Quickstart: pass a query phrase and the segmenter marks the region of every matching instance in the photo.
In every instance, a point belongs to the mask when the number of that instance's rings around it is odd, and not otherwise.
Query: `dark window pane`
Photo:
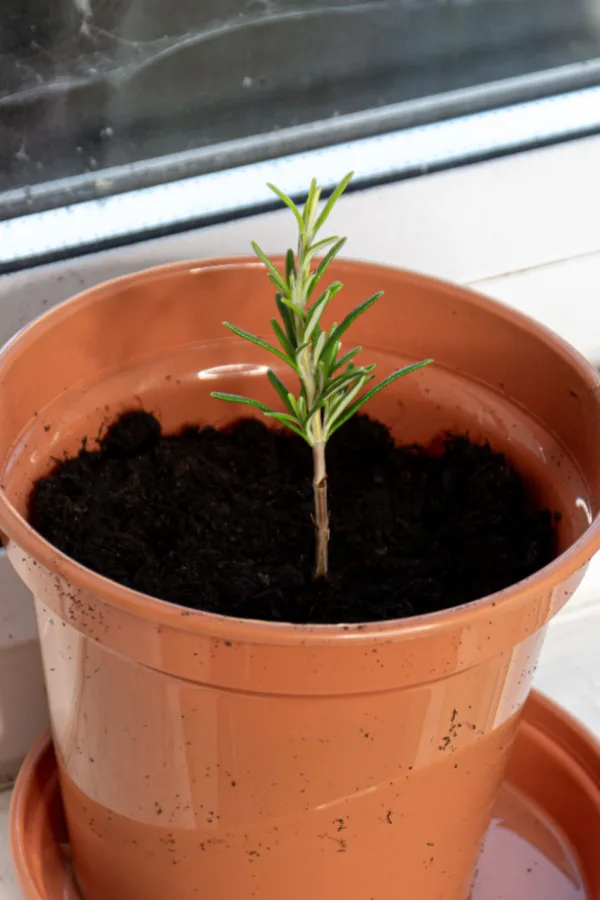
[[[0,192],[89,173],[88,193],[111,191],[99,174],[102,169],[219,144],[370,110],[362,131],[366,134],[378,128],[372,111],[415,99],[584,62],[600,56],[600,4],[594,0],[378,0],[371,2],[329,0],[91,0],[3,0],[0,11]],[[596,80],[596,69],[574,68],[565,74],[564,88]],[[303,149],[311,142],[327,142],[327,128],[312,138],[299,129],[290,148]],[[270,155],[267,139],[248,150],[249,161]],[[226,166],[227,156],[202,161],[205,169]],[[536,81],[520,84],[523,95],[536,96]],[[177,176],[158,171],[155,179]],[[436,116],[435,103],[427,115]]]

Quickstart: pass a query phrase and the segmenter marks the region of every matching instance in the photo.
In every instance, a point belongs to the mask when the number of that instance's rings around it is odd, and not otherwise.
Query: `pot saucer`
[[[494,810],[471,895],[474,900],[600,900],[600,858],[597,854],[597,842],[600,831],[600,746],[590,734],[556,705],[534,693],[527,702],[511,763]],[[28,900],[81,900],[81,896],[72,878],[67,835],[59,790],[55,759],[50,737],[46,734],[29,754],[16,784],[11,809],[11,844],[13,857],[21,885]]]

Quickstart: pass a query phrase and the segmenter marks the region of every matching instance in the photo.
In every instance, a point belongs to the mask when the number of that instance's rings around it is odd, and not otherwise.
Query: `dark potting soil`
[[[149,413],[138,411],[124,415],[92,450],[84,446],[77,457],[59,462],[53,471],[35,485],[30,501],[30,522],[45,538],[80,563],[131,588],[187,607],[247,618],[305,623],[366,622],[420,614],[455,606],[492,593],[530,575],[553,559],[555,546],[551,512],[536,509],[521,478],[501,453],[458,436],[448,437],[435,452],[412,446],[395,446],[387,428],[366,416],[356,416],[330,441],[327,452],[331,519],[330,579],[315,583],[311,577],[314,549],[311,449],[298,437],[268,428],[260,421],[244,419],[225,430],[190,427],[175,435],[162,435],[159,422]]]

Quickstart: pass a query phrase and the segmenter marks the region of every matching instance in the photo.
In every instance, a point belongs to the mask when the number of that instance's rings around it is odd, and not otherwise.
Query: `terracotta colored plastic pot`
[[[494,806],[491,824],[485,837],[470,900],[600,900],[600,859],[598,855],[598,835],[600,831],[600,745],[595,737],[553,703],[532,691],[525,705],[507,772]],[[10,814],[10,839],[13,862],[26,900],[83,900],[73,880],[69,839],[60,795],[55,756],[50,736],[46,733],[29,752],[12,794]]]
[[[133,592],[80,567],[40,538],[25,522],[27,498],[33,480],[48,470],[52,458],[72,452],[119,412],[140,402],[157,413],[168,430],[190,421],[223,422],[240,411],[209,399],[214,388],[272,398],[261,350],[225,334],[222,319],[256,331],[271,316],[271,289],[257,262],[227,260],[166,267],[102,285],[53,310],[17,336],[0,354],[1,462],[0,526],[9,537],[9,557],[35,595],[60,778],[76,873],[87,900],[193,900],[283,900],[465,900],[548,622],[570,597],[600,541],[600,381],[594,369],[556,337],[515,312],[460,289],[415,275],[364,264],[338,263],[331,275],[346,283],[336,308],[336,318],[378,288],[387,296],[361,320],[353,335],[384,374],[404,362],[432,355],[437,362],[376,397],[370,408],[403,440],[426,442],[445,429],[467,430],[506,452],[537,488],[541,500],[562,513],[559,529],[560,557],[533,577],[493,596],[451,611],[397,622],[313,627],[245,621],[192,612]]]

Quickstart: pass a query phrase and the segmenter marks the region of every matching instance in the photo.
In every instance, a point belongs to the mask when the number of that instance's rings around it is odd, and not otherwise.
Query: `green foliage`
[[[234,334],[267,350],[291,368],[300,381],[300,393],[295,396],[272,370],[268,371],[268,379],[285,407],[285,412],[275,411],[261,402],[233,394],[213,392],[211,396],[225,401],[253,406],[303,438],[311,447],[322,444],[377,393],[401,377],[431,363],[430,358],[398,369],[374,387],[365,390],[374,377],[375,365],[357,365],[354,360],[362,348],[356,346],[341,355],[342,338],[350,326],[381,297],[382,292],[375,293],[327,331],[321,327],[321,320],[330,303],[343,286],[338,282],[332,283],[313,300],[317,288],[329,265],[343,247],[346,239],[335,236],[317,240],[318,234],[352,177],[351,172],[340,183],[318,213],[321,189],[313,179],[303,210],[277,188],[269,184],[271,189],[293,213],[298,225],[298,247],[296,256],[291,248],[286,254],[285,273],[281,273],[256,243],[251,246],[265,266],[276,291],[275,301],[279,318],[271,318],[271,325],[276,343],[272,344],[229,323],[223,323]],[[319,262],[312,268],[318,256]]]

